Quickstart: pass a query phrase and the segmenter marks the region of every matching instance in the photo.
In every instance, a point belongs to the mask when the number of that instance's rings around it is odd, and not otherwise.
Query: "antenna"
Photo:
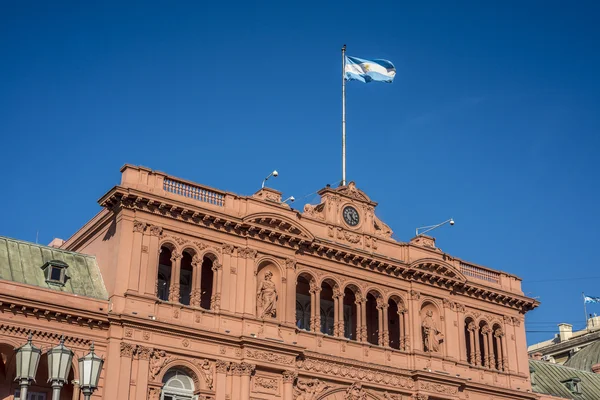
[[[447,223],[449,223],[452,227],[455,223],[455,221],[451,218],[441,223],[434,225],[427,226],[416,228],[416,236],[419,236],[431,231]],[[418,231],[423,230],[420,232]]]
[[[39,232],[39,230],[37,230],[36,233],[36,242],[34,243],[38,244]]]

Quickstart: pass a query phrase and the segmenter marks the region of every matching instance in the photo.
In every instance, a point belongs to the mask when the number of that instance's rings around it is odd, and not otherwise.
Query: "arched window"
[[[351,340],[357,340],[357,309],[355,292],[351,288],[347,287],[344,291],[343,303],[344,321],[344,337]]]
[[[296,326],[300,329],[308,331],[311,329],[310,323],[311,319],[311,298],[309,281],[310,277],[300,275],[297,280],[296,289]]]
[[[334,335],[334,311],[333,290],[331,285],[327,282],[323,282],[321,286],[320,297],[320,303],[321,311],[320,319],[321,321],[320,332],[324,334],[330,335]]]
[[[161,400],[190,400],[194,399],[194,384],[192,378],[188,376],[185,372],[175,369],[167,372],[163,379],[163,386],[161,394]]]
[[[160,249],[159,262],[157,282],[157,297],[161,300],[168,301],[170,289],[172,272],[172,263],[171,259],[172,253],[171,249],[166,246],[162,246]]]
[[[214,276],[213,265],[213,261],[209,256],[205,256],[202,263],[201,270],[200,295],[200,307],[207,310],[211,310],[211,304],[213,292],[213,280]]]
[[[180,303],[186,305],[190,305],[190,297],[192,289],[192,278],[193,272],[192,259],[192,255],[184,251],[183,256],[181,260],[180,283]]]
[[[376,297],[372,293],[368,293],[367,296],[366,310],[367,340],[370,343],[374,345],[379,345],[379,311],[377,308],[377,301]]]

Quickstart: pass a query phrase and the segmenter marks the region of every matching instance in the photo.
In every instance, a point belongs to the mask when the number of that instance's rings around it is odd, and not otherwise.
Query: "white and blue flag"
[[[390,61],[381,59],[367,60],[355,57],[345,56],[345,80],[357,80],[366,83],[373,81],[392,83],[397,71],[394,66]]]
[[[584,294],[584,302],[587,303],[600,303],[600,297],[589,296],[585,296]]]

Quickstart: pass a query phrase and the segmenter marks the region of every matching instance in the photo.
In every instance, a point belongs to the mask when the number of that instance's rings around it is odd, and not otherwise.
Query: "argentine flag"
[[[357,80],[366,83],[373,81],[392,83],[396,73],[396,70],[394,66],[390,61],[381,59],[367,60],[355,57],[345,56],[345,80]]]
[[[585,296],[584,294],[584,302],[587,303],[600,303],[600,297],[589,296]]]

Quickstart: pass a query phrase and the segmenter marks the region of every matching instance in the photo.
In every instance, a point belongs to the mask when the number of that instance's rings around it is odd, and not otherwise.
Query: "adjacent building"
[[[99,199],[102,211],[56,249],[6,239],[0,242],[0,280],[2,374],[1,389],[5,399],[15,394],[13,351],[31,331],[35,343],[48,345],[63,333],[76,352],[84,352],[93,340],[106,361],[96,398],[141,400],[210,399],[218,400],[453,399],[536,399],[531,386],[523,315],[539,303],[523,295],[519,277],[469,262],[439,250],[432,237],[420,235],[405,243],[393,240],[391,228],[376,216],[377,203],[353,184],[319,190],[320,204],[307,204],[300,212],[283,203],[280,192],[266,187],[249,197],[221,191],[142,167],[127,165],[122,168],[122,181]],[[63,399],[79,399],[76,383],[63,390]],[[47,265],[61,267],[63,281],[53,282]],[[41,378],[34,391],[49,398],[49,391]],[[78,373],[75,367],[72,378],[77,381]]]

